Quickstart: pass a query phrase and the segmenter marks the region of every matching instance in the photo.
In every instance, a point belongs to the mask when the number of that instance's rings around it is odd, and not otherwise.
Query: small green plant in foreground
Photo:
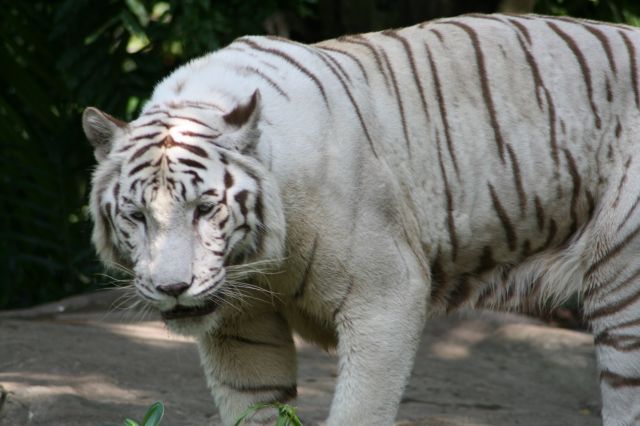
[[[145,415],[143,420],[140,423],[134,420],[128,418],[124,420],[124,426],[155,426],[159,425],[163,417],[164,413],[164,405],[160,402],[156,402],[150,406]]]
[[[295,408],[286,404],[275,402],[277,403],[259,403],[251,405],[235,422],[234,426],[241,426],[244,422],[246,418],[252,415],[259,410],[267,408],[276,408],[278,411],[278,416],[276,422],[276,426],[303,426],[301,421],[296,414]]]

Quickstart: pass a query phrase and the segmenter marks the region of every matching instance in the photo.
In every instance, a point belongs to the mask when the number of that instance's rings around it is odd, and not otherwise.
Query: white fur
[[[249,403],[290,398],[296,370],[292,330],[324,347],[337,346],[340,373],[327,425],[392,424],[407,379],[425,318],[467,306],[533,310],[557,305],[576,293],[583,296],[595,333],[634,331],[637,340],[639,327],[627,324],[640,316],[637,282],[617,288],[623,279],[633,279],[640,244],[633,238],[640,216],[633,208],[640,186],[640,158],[634,158],[640,125],[627,37],[640,52],[640,35],[636,30],[593,23],[561,21],[543,17],[518,18],[497,15],[447,19],[387,33],[372,33],[308,46],[272,38],[249,37],[185,65],[159,84],[140,118],[125,129],[115,129],[103,120],[84,121],[88,137],[95,139],[92,129],[113,129],[110,154],[101,160],[94,176],[91,206],[95,222],[94,241],[101,258],[134,266],[139,293],[162,311],[179,302],[191,306],[203,303],[197,283],[206,288],[208,267],[226,275],[208,297],[226,296],[224,305],[203,318],[168,321],[172,330],[197,335],[205,373],[225,423],[230,425]],[[112,192],[119,181],[126,196],[130,170],[143,159],[129,161],[144,139],[124,154],[118,153],[147,131],[166,136],[164,128],[138,127],[160,110],[168,111],[172,139],[206,148],[206,184],[221,188],[225,170],[237,176],[229,194],[263,191],[264,223],[245,235],[226,236],[232,254],[221,257],[211,241],[220,241],[219,217],[240,221],[242,203],[229,200],[225,211],[207,221],[191,222],[195,204],[202,203],[195,187],[187,186],[185,203],[173,199],[177,191],[162,187],[158,194],[130,192],[149,201],[148,235],[116,216],[116,229],[129,229],[132,248],[127,249],[122,232],[111,232],[100,212],[107,203],[118,203]],[[619,351],[604,340],[598,350],[601,370],[632,379],[617,387],[616,376],[603,373],[604,422],[608,425],[631,424],[638,415],[638,351]],[[196,283],[178,300],[158,294],[157,284],[188,280],[191,275]],[[235,127],[223,118],[248,106],[255,97],[256,105],[244,123]],[[217,146],[187,135],[197,131],[216,136]],[[594,31],[606,35],[615,67]],[[245,265],[227,266],[224,259],[244,256]],[[271,422],[273,411],[254,416],[255,423]],[[165,154],[175,162],[184,152],[168,147]],[[253,227],[258,219],[254,203],[246,222]],[[613,312],[606,311],[626,298],[631,301]],[[238,294],[229,291],[235,281],[244,283]],[[217,159],[222,152],[230,164]]]

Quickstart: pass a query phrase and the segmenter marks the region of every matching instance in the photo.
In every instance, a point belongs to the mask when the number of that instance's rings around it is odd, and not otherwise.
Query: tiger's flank
[[[94,246],[106,266],[131,268],[139,300],[159,311],[171,331],[196,336],[206,378],[224,423],[231,424],[252,403],[296,403],[296,357],[292,331],[324,348],[336,347],[340,372],[326,425],[392,425],[410,371],[423,325],[429,317],[471,308],[534,312],[555,306],[578,293],[597,345],[605,426],[640,423],[640,102],[639,71],[640,31],[631,27],[581,20],[538,16],[468,15],[377,33],[349,35],[310,46],[275,37],[242,37],[223,49],[188,63],[160,82],[139,117],[128,124],[94,108],[86,108],[82,125],[99,161],[92,180],[91,207]],[[278,411],[260,409],[249,420],[256,424],[270,423]]]

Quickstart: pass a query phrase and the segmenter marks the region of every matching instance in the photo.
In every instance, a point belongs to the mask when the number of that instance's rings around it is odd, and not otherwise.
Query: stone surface
[[[118,425],[126,417],[141,418],[149,405],[157,399],[166,405],[165,425],[218,425],[219,420],[201,371],[195,345],[191,340],[172,335],[154,318],[132,321],[107,310],[110,295],[80,297],[24,311],[7,311],[0,313],[0,425]],[[404,396],[398,416],[397,425],[452,426],[536,426],[599,425],[599,396],[592,340],[587,334],[550,327],[527,317],[481,312],[431,321],[425,330],[412,377]],[[298,410],[306,424],[317,424],[327,415],[336,375],[336,357],[297,340],[299,351],[299,393]]]

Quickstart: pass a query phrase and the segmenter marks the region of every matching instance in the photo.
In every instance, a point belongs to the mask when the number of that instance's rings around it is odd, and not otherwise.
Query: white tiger
[[[640,154],[639,31],[630,27],[537,16],[473,15],[433,21],[404,29],[343,37],[310,46],[272,37],[242,37],[225,48],[187,64],[160,83],[139,118],[128,124],[90,107],[84,112],[83,127],[99,162],[92,181],[91,210],[95,224],[93,240],[103,261],[132,267],[140,298],[159,310],[171,330],[196,336],[207,379],[225,424],[231,424],[252,402],[289,401],[296,396],[296,360],[292,331],[324,347],[337,346],[339,374],[327,425],[387,425],[393,422],[426,318],[465,307],[531,310],[555,305],[577,292],[584,300],[584,312],[594,332],[600,371],[604,423],[611,426],[640,423]],[[254,415],[256,424],[273,421],[273,410]]]

